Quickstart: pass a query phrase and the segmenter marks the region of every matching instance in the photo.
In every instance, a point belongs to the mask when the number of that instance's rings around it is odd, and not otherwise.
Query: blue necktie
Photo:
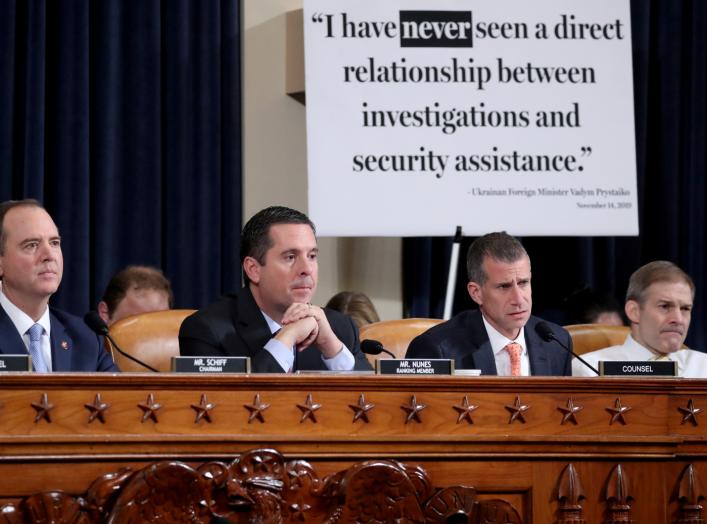
[[[28,333],[30,337],[29,350],[30,356],[31,356],[35,371],[40,372],[48,372],[48,368],[45,362],[41,349],[41,337],[45,329],[40,324],[36,323],[29,328]]]

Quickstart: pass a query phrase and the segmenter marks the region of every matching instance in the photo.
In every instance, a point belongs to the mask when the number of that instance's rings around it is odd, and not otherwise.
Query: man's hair
[[[251,217],[245,225],[241,235],[241,265],[246,257],[252,257],[262,265],[264,264],[267,251],[272,247],[273,243],[269,234],[271,226],[281,224],[304,224],[309,226],[316,236],[316,228],[310,219],[302,212],[283,206],[271,206],[260,211]],[[244,277],[247,283],[248,279],[244,272]]]
[[[170,282],[164,275],[161,270],[150,266],[134,265],[130,265],[116,273],[111,279],[108,284],[101,299],[106,304],[109,316],[112,316],[119,304],[125,297],[128,292],[133,289],[138,290],[143,289],[161,291],[167,294],[169,307],[172,308],[174,300]]]
[[[7,213],[14,208],[23,207],[36,207],[41,209],[45,209],[40,202],[34,199],[24,199],[22,200],[10,200],[0,203],[0,255],[3,255],[7,238],[7,234],[4,228],[4,220]]]
[[[343,291],[333,296],[326,305],[327,308],[333,309],[349,316],[353,319],[357,327],[360,328],[365,325],[381,321],[373,304],[368,296],[360,292]]]
[[[689,285],[694,300],[695,288],[694,283],[690,276],[674,263],[667,261],[654,261],[646,264],[635,271],[630,277],[626,297],[626,301],[632,300],[637,302],[642,305],[645,298],[645,294],[648,288],[653,284],[659,282],[683,282]]]
[[[503,231],[490,233],[476,239],[470,246],[467,252],[467,268],[468,280],[483,285],[488,278],[483,266],[484,258],[489,257],[500,262],[512,263],[528,256],[526,251],[520,242],[515,238]]]

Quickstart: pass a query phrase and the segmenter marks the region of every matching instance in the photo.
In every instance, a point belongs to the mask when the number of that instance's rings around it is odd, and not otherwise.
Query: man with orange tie
[[[462,312],[448,321],[433,327],[413,340],[406,354],[406,358],[429,358],[454,359],[456,369],[480,369],[483,375],[526,376],[534,375],[557,376],[570,375],[571,354],[561,347],[562,344],[571,349],[570,335],[561,327],[532,316],[531,265],[526,251],[518,240],[504,232],[486,234],[473,242],[467,253],[468,293],[480,309]],[[558,341],[548,341],[548,333]]]
[[[0,276],[2,283],[0,294],[0,354],[31,354],[34,371],[40,372],[61,371],[119,371],[98,337],[79,318],[48,306],[49,299],[57,290],[61,282],[63,273],[63,258],[60,238],[57,227],[49,214],[36,200],[7,201],[0,204]]]

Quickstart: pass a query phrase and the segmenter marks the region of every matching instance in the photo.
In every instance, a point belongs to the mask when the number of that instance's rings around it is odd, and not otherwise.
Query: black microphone
[[[536,332],[545,342],[555,341],[564,349],[579,360],[582,363],[598,375],[600,375],[599,371],[591,365],[557,338],[548,324],[541,320],[535,327]]]
[[[361,349],[365,354],[374,355],[378,355],[381,353],[385,353],[389,355],[394,359],[398,358],[391,352],[383,347],[382,343],[380,341],[367,339],[361,341]]]
[[[91,330],[98,335],[106,337],[117,351],[122,355],[140,365],[154,372],[158,372],[160,371],[122,350],[111,336],[108,327],[104,321],[96,311],[89,311],[84,317],[84,321]]]

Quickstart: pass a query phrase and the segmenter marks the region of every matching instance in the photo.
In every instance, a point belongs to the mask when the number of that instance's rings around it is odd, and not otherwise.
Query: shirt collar
[[[272,334],[276,333],[278,331],[283,327],[275,321],[264,312],[265,311],[260,310]]]
[[[520,328],[518,337],[514,340],[509,339],[500,333],[488,322],[483,314],[482,315],[483,322],[494,354],[495,355],[499,353],[510,343],[514,342],[520,345],[522,349],[521,355],[527,355],[527,350],[524,333],[524,328]]]
[[[24,336],[28,330],[35,322],[32,318],[20,309],[5,296],[0,288],[0,303],[20,335]],[[49,312],[49,308],[46,306],[44,313],[37,322],[43,327],[46,334],[48,337],[50,335],[51,325]]]
[[[657,360],[660,356],[664,360],[669,360],[673,361],[677,360],[672,356],[676,353],[666,353],[666,354],[653,351],[639,343],[629,333],[623,345],[627,349],[628,353],[637,360]]]

